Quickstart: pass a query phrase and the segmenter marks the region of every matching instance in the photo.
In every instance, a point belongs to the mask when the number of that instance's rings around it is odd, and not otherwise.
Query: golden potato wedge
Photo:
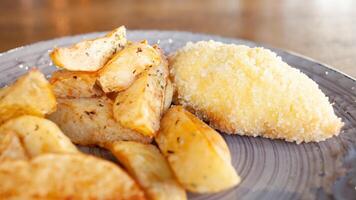
[[[179,182],[188,190],[192,192],[205,193],[218,192],[232,187],[236,185],[240,182],[240,178],[231,164],[231,159],[228,147],[221,135],[180,106],[173,106],[166,112],[161,121],[161,127],[155,139],[161,151],[167,158]]]
[[[90,98],[68,99],[58,99],[58,110],[47,117],[55,122],[61,129],[74,143],[84,145],[102,145],[116,141],[125,140],[131,140],[146,143],[151,142],[151,139],[131,130],[124,128],[117,122],[113,119],[113,101],[105,97],[99,98]]]
[[[74,199],[78,200],[95,199],[109,199],[132,200],[145,200],[143,192],[135,182],[126,173],[113,163],[92,156],[81,154],[46,154],[36,157],[29,161],[18,160],[14,161],[7,161],[0,163],[0,199]]]
[[[113,58],[99,71],[99,76],[98,81],[102,88],[104,92],[122,91],[127,88],[133,83],[137,76],[147,68],[151,66],[155,65],[159,63],[161,58],[161,52],[148,44],[144,41],[139,43],[133,43],[128,45],[122,50],[115,54]]]
[[[30,158],[46,153],[78,153],[78,151],[74,144],[64,135],[57,125],[50,121],[46,119],[34,116],[25,115],[17,118],[12,119],[0,126],[0,135],[4,133],[14,133],[18,138],[27,156]],[[0,139],[2,139],[1,135]]]
[[[167,83],[165,88],[164,99],[163,113],[165,113],[170,107],[171,106],[174,92],[174,87],[170,79],[167,79]]]
[[[14,83],[8,87],[1,89],[0,96],[0,124],[1,124],[8,120],[19,116],[29,114],[27,115],[43,116],[48,113],[55,111],[56,107],[56,100],[52,90],[51,86],[45,78],[43,74],[37,70],[31,70],[29,73],[21,77]]]
[[[54,94],[58,98],[71,98],[90,97],[94,97],[103,96],[104,92],[100,88],[100,87],[96,85],[97,73],[93,72],[77,72],[65,70],[60,70],[53,73],[51,77],[50,82],[53,87]]]
[[[103,37],[91,40],[86,40],[73,45],[69,47],[56,48],[51,52],[50,56],[54,64],[62,68],[72,71],[96,71],[105,65],[105,64],[112,56],[116,52],[122,49],[122,47],[127,43],[126,36],[126,30],[124,26],[120,26],[120,27],[114,30]]]
[[[167,62],[163,59],[161,63],[152,67],[148,70],[141,74],[139,78],[126,90],[118,94],[115,100],[113,111],[114,113],[114,117],[123,127],[131,129],[140,133],[146,136],[153,137],[158,130],[162,111],[163,111],[165,86],[167,81],[169,71],[168,70]]]
[[[145,144],[129,141],[120,141],[115,143],[109,147],[109,149],[119,161],[138,182],[145,192],[146,196],[151,200],[185,200],[187,199],[185,190],[181,187],[175,179],[174,175],[165,159],[156,146],[149,144]]]
[[[0,133],[0,163],[6,160],[26,160],[29,158],[24,148],[21,143],[21,141],[17,135],[17,134],[11,131],[7,131],[9,132],[4,132]]]

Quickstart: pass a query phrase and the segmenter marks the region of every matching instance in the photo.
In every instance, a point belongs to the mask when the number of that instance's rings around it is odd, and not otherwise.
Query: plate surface
[[[220,199],[269,199],[273,200],[280,199],[356,199],[356,81],[347,76],[310,59],[277,49],[273,49],[286,62],[290,65],[301,70],[316,82],[333,103],[336,114],[342,118],[345,123],[342,133],[338,136],[324,142],[304,144],[299,145],[278,140],[248,137],[223,135],[228,143],[233,159],[233,165],[242,178],[241,184],[237,187],[221,193],[210,195],[203,195],[189,194],[189,199],[201,200]],[[88,34],[61,38],[22,47],[0,54],[0,83],[1,87],[11,82],[31,68],[35,66],[47,75],[56,70],[48,56],[49,51],[55,46],[65,46],[81,40],[96,37],[104,33],[92,33]],[[146,39],[151,43],[158,43],[164,49],[167,54],[183,46],[188,41],[210,40],[211,39],[228,43],[244,44],[250,46],[264,46],[249,41],[183,32],[163,31],[128,31],[129,40],[139,40]],[[96,148],[81,148],[85,151],[112,159],[108,153]]]

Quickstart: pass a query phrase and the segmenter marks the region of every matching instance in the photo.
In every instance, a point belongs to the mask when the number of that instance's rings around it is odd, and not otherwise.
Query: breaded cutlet
[[[225,133],[264,137],[274,139],[282,139],[299,143],[303,142],[322,141],[339,133],[344,123],[335,114],[333,108],[328,99],[315,82],[297,69],[290,66],[273,52],[263,48],[251,48],[243,45],[225,44],[213,41],[201,41],[196,43],[189,43],[170,57],[170,64],[171,76],[177,93],[175,102],[184,106],[208,122],[215,128]]]

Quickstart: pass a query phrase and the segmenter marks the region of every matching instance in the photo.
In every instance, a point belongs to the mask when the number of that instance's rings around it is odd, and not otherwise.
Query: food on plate
[[[218,192],[235,186],[240,182],[240,178],[231,164],[231,156],[227,145],[221,135],[211,128],[206,124],[180,106],[173,106],[165,113],[161,121],[161,126],[155,140],[164,156],[166,157],[178,180],[186,189],[192,192],[205,193]]]
[[[174,91],[174,87],[171,81],[169,80],[171,79],[167,79],[167,83],[165,89],[164,100],[163,113],[167,110],[168,110],[171,105],[173,97]]]
[[[96,71],[105,65],[106,62],[112,57],[114,53],[121,50],[126,44],[126,30],[124,26],[122,26],[109,33],[103,37],[91,40],[82,41],[72,46],[68,47],[55,48],[51,53],[50,56],[55,65],[62,68],[72,71]]]
[[[71,141],[63,134],[56,124],[46,119],[34,116],[25,115],[9,120],[0,126],[0,146],[4,147],[0,149],[0,158],[2,154],[6,155],[13,150],[14,154],[19,156],[14,157],[21,157],[22,150],[28,158],[30,158],[46,153],[77,153],[78,151]],[[14,156],[10,155],[10,158]]]
[[[99,76],[98,81],[102,88],[106,92],[120,91],[124,90],[130,86],[141,72],[142,72],[147,68],[151,66],[159,64],[161,58],[161,54],[160,50],[155,47],[150,46],[146,41],[138,43],[133,43],[129,44],[122,50],[116,53],[113,57],[99,72]]]
[[[25,149],[21,143],[21,141],[19,137],[13,132],[0,132],[0,163],[6,160],[27,160],[28,156]]]
[[[90,97],[94,97],[103,96],[104,92],[96,84],[97,77],[97,73],[93,72],[81,72],[62,70],[53,72],[51,77],[50,82],[53,87],[54,94],[58,98],[73,98]]]
[[[315,82],[297,69],[293,68],[283,61],[274,53],[269,50],[261,48],[250,48],[246,46],[222,43],[211,41],[202,41],[195,43],[189,43],[173,55],[170,59],[171,76],[177,91],[176,102],[195,112],[199,116],[210,123],[215,129],[231,134],[258,136],[275,139],[284,139],[288,141],[304,142],[321,141],[338,134],[343,124],[340,118],[335,115],[333,108],[326,97]]]
[[[124,128],[117,122],[113,119],[113,101],[105,97],[98,98],[88,98],[66,99],[58,99],[58,110],[47,117],[57,124],[61,129],[74,143],[84,145],[102,145],[120,140],[128,140],[137,141],[145,143],[149,143],[151,139],[129,129]]]
[[[145,199],[144,195],[139,187],[126,173],[113,163],[87,155],[81,154],[45,154],[34,158],[29,161],[19,160],[5,161],[0,163],[0,199],[93,199],[109,199],[132,200],[141,200]]]
[[[46,79],[42,73],[37,70],[32,70],[25,75],[21,77],[15,82],[11,85],[0,90],[0,124],[1,124],[8,120],[19,116],[29,114],[27,115],[43,116],[56,110],[56,100],[52,90],[51,86]]]
[[[165,59],[162,59],[161,63],[153,66],[149,69],[141,74],[137,80],[126,90],[118,94],[115,100],[113,109],[114,117],[123,127],[131,129],[140,133],[146,136],[153,137],[159,128],[160,119],[163,110],[165,89],[169,73],[168,64]]]
[[[148,199],[153,200],[185,200],[187,199],[185,190],[179,185],[175,179],[174,175],[165,159],[156,146],[149,144],[145,144],[129,141],[120,141],[113,144],[109,146],[110,150],[119,161],[129,172],[137,181],[139,185],[143,188]]]

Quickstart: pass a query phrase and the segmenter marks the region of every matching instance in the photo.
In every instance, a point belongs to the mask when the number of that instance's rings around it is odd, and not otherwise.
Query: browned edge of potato
[[[83,72],[63,70],[59,70],[52,73],[51,77],[50,82],[53,88],[54,93],[57,98],[74,98],[99,97],[105,95],[101,88],[96,84],[97,78],[97,72]]]
[[[140,75],[136,81],[126,90],[118,94],[115,100],[113,109],[114,117],[122,126],[138,132],[146,136],[153,137],[159,128],[160,120],[162,112],[163,112],[165,95],[165,89],[167,82],[169,72],[168,67],[168,63],[163,55],[160,64],[151,67]]]
[[[87,199],[109,199],[132,200],[145,200],[144,194],[135,181],[130,177],[121,169],[113,163],[89,155],[79,154],[45,154],[34,158],[29,161],[19,160],[6,161],[0,163],[0,199],[78,199],[82,200]]]
[[[82,145],[97,145],[101,146],[116,141],[123,140],[138,141],[144,143],[149,143],[153,140],[127,128],[124,128],[117,122],[113,119],[113,101],[104,96],[99,98],[89,98],[67,99],[57,99],[58,103],[58,107],[57,111],[47,116],[51,120],[57,124],[61,129],[74,143]]]
[[[125,48],[117,52],[113,57],[103,68],[99,70],[99,74],[98,81],[103,91],[107,93],[116,91],[117,92],[124,90],[130,86],[135,80],[140,73],[150,66],[157,65],[160,61],[161,57],[159,50],[149,45],[146,40],[142,42],[128,44]]]
[[[185,190],[179,185],[175,178],[173,173],[170,168],[168,163],[160,152],[158,148],[151,144],[146,144],[130,141],[118,141],[107,147],[118,160],[138,182],[145,192],[147,198],[151,200],[185,200],[187,199]]]
[[[166,157],[178,180],[188,191],[199,193],[209,193],[222,191],[235,186],[240,182],[240,178],[237,174],[231,163],[231,156],[227,145],[222,136],[203,122],[180,106],[173,106],[166,112],[161,121],[161,126],[155,140],[164,156]]]
[[[42,73],[35,69],[33,69],[26,74],[22,76],[9,86],[4,88],[0,89],[0,124],[1,124],[10,119],[23,115],[33,115],[37,116],[42,117],[46,114],[53,112],[56,108],[56,99],[53,93],[51,86],[46,79]]]
[[[2,155],[2,151],[6,153],[6,149],[9,148],[15,150],[14,153],[18,152],[22,149],[27,157],[30,158],[46,153],[78,153],[77,149],[74,145],[62,132],[57,125],[49,120],[42,118],[28,115],[24,115],[10,120],[0,126],[0,144],[7,148],[0,150],[0,158]],[[20,142],[21,148],[17,149],[17,150],[13,148],[17,146],[16,141],[17,140]],[[15,143],[9,143],[14,141]],[[9,156],[10,158],[13,156]]]
[[[105,65],[105,64],[112,56],[116,52],[122,49],[126,44],[126,30],[124,26],[121,26],[116,29],[102,37],[91,40],[85,40],[71,46],[67,47],[55,48],[50,54],[51,59],[56,66],[72,71],[96,71]]]

